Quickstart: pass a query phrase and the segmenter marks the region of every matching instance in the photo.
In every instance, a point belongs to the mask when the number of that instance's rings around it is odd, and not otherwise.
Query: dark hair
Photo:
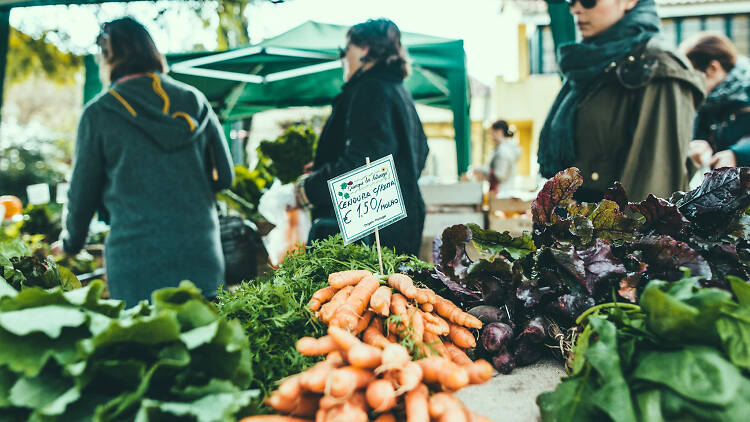
[[[379,19],[371,19],[365,22],[354,25],[348,30],[347,35],[349,42],[360,47],[369,47],[368,53],[363,59],[364,61],[377,63],[381,62],[391,66],[399,66],[403,78],[407,77],[410,71],[408,57],[401,43],[401,34],[399,28],[390,20],[381,18]]]
[[[103,60],[110,65],[110,73],[109,77],[111,82],[129,74],[151,72],[163,72],[165,68],[165,59],[159,52],[146,28],[134,19],[130,17],[125,17],[102,24],[100,33],[96,42],[100,46]]]
[[[504,136],[509,137],[513,137],[514,133],[510,128],[509,124],[504,120],[497,120],[497,121],[493,123],[491,127],[492,129],[497,131],[499,130],[503,131]]]
[[[693,65],[695,69],[704,73],[713,60],[717,60],[725,71],[729,72],[733,69],[736,63],[738,54],[736,48],[729,38],[719,33],[702,32],[685,41],[681,49]]]

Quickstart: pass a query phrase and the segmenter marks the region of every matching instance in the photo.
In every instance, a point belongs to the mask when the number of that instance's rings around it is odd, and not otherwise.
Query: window
[[[744,55],[750,55],[750,15],[734,15],[731,22],[732,28],[732,39],[738,50],[739,54]]]
[[[662,21],[662,35],[665,41],[667,46],[672,47],[677,47],[676,30],[676,24],[674,20],[670,19],[666,19]]]

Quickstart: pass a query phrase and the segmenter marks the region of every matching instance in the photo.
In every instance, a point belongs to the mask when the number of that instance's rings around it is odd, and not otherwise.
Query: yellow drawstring
[[[148,73],[147,75],[153,79],[152,87],[154,91],[164,101],[163,112],[165,114],[169,114],[170,104],[170,100],[166,92],[162,86],[159,77],[154,73]],[[136,117],[137,113],[129,103],[118,93],[114,89],[110,89],[109,92],[129,111],[132,116]],[[180,117],[184,118],[188,124],[191,132],[195,130],[196,124],[193,118],[185,112],[179,111],[172,114],[171,117],[175,118]]]
[[[111,94],[129,111],[132,116],[136,117],[137,115],[135,111],[127,101],[118,93],[113,89],[110,89],[109,92]]]
[[[176,118],[178,117],[182,117],[188,122],[190,129],[191,132],[194,131],[196,125],[191,116],[184,112],[179,111],[172,114],[172,117]]]
[[[168,114],[170,107],[170,100],[167,94],[162,87],[159,77],[153,73],[148,74],[153,80],[152,86],[154,91],[162,98],[164,103],[163,110],[163,114]]]

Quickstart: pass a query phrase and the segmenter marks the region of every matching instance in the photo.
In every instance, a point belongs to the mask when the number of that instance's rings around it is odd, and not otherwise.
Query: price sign
[[[350,243],[370,234],[376,230],[389,225],[406,217],[406,210],[398,180],[392,154],[371,163],[335,178],[328,180],[328,184],[340,230],[345,244]]]

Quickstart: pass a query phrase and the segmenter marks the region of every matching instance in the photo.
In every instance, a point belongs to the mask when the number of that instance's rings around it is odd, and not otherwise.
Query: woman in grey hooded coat
[[[154,289],[176,285],[182,280],[190,280],[209,297],[214,295],[225,274],[214,193],[231,185],[233,177],[232,163],[220,124],[204,96],[198,91],[164,75],[164,60],[147,31],[139,22],[127,17],[104,24],[98,39],[106,75],[111,83],[108,90],[87,104],[80,119],[62,235],[63,250],[70,255],[84,247],[90,221],[97,209],[103,208],[109,214],[111,227],[105,249],[108,287],[112,298],[125,300],[128,306],[149,298]]]

